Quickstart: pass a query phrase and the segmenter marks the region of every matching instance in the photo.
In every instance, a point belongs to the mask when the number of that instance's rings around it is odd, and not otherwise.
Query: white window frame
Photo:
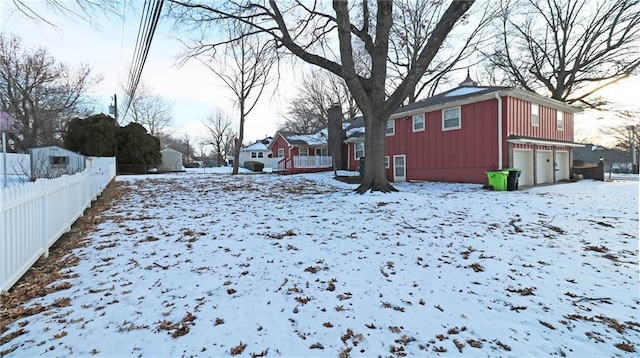
[[[252,151],[251,153],[250,151],[250,155],[252,159],[255,158],[257,158],[257,152]]]
[[[424,113],[420,114],[413,115],[412,120],[412,124],[413,132],[416,132],[425,131],[426,125],[425,121],[425,117]],[[416,123],[420,123],[421,122],[416,122],[416,119],[421,119],[422,127],[423,128],[416,128]]]
[[[556,110],[556,129],[559,131],[563,131],[564,129],[564,112],[560,111],[561,110]]]
[[[318,156],[328,156],[328,147],[320,147],[315,149],[315,155]]]
[[[534,103],[531,103],[531,114],[530,112],[531,120],[531,126],[535,127],[539,127],[540,120],[539,115],[539,105]]]
[[[354,159],[358,160],[359,159],[365,156],[365,151],[364,142],[358,142],[354,143]],[[359,157],[358,154],[360,152],[362,153]],[[357,149],[360,145],[361,149]]]
[[[461,128],[461,107],[459,106],[457,107],[447,108],[442,110],[442,131],[456,130]],[[451,112],[456,110],[458,114],[457,119],[457,126],[447,127],[445,125],[445,121],[453,119],[454,118],[450,118],[446,119],[445,117],[445,113]]]
[[[309,156],[309,148],[305,147],[300,147],[299,150],[299,156]]]
[[[385,169],[389,169],[390,167],[390,157],[385,155],[384,160]]]
[[[277,155],[280,158],[284,157],[284,148],[278,148]]]
[[[258,158],[264,158],[264,153],[262,152],[258,152],[257,154]]]
[[[395,133],[395,120],[388,120],[386,123],[386,127],[385,132],[386,136],[393,136]]]

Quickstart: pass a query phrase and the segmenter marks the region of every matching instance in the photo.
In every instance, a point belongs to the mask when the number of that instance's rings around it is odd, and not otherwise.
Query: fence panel
[[[41,256],[47,256],[49,248],[66,232],[70,230],[71,226],[84,212],[115,176],[115,158],[94,158],[91,167],[82,172],[69,176],[65,175],[54,179],[42,179],[6,189],[0,191],[0,247],[0,292],[11,288]]]

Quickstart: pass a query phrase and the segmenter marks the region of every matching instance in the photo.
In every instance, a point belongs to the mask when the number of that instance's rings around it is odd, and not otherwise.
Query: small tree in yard
[[[160,143],[159,139],[148,134],[145,128],[139,124],[130,122],[127,126],[119,128],[117,135],[117,163],[119,168],[128,168],[130,172],[144,173],[150,166],[159,165],[162,161],[162,156],[160,153]]]
[[[89,156],[105,157],[114,156],[116,148],[116,136],[118,131],[118,127],[112,117],[102,114],[98,114],[83,119],[77,118],[71,120],[69,127],[64,139],[64,144],[67,149]]]
[[[228,145],[236,135],[230,119],[220,112],[216,112],[209,115],[203,123],[207,131],[203,143],[213,145],[214,154],[216,158],[216,166],[221,166],[225,161],[225,157],[229,148]]]
[[[240,22],[249,26],[250,31],[241,36],[259,36],[274,41],[277,49],[313,65],[318,66],[344,79],[365,120],[365,145],[367,152],[367,163],[361,185],[357,188],[357,192],[376,191],[388,192],[397,190],[388,182],[384,165],[386,123],[389,117],[412,92],[454,27],[474,4],[473,0],[452,1],[441,15],[421,48],[417,50],[418,55],[401,80],[389,88],[388,76],[390,35],[393,24],[394,1],[380,0],[375,2],[364,0],[354,4],[344,1],[332,1],[333,12],[326,8],[324,2],[301,2],[287,3],[286,7],[276,0],[210,3],[202,1],[170,0],[172,13],[180,24],[189,24],[197,26],[204,38],[196,39],[202,49],[220,47],[239,39],[239,37],[208,39],[221,33],[215,25],[220,22]],[[361,55],[353,56],[357,48],[364,48],[365,61],[360,61]],[[369,66],[364,71],[359,67],[363,62]],[[334,57],[337,48],[339,55]]]

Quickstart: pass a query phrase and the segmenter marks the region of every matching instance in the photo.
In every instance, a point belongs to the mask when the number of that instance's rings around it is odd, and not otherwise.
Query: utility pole
[[[109,106],[109,113],[113,115],[115,120],[115,124],[118,125],[118,115],[117,98],[117,94],[114,94],[112,98],[113,100],[113,105],[111,106]]]

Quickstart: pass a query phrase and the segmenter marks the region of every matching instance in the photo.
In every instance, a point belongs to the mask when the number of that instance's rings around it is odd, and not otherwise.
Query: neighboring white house
[[[254,161],[263,163],[267,169],[271,167],[271,151],[267,148],[273,138],[271,137],[266,138],[258,141],[241,149],[239,155],[239,166],[244,167],[244,163],[247,161]]]
[[[84,155],[56,146],[29,148],[28,152],[30,156],[31,178],[33,180],[40,178],[55,178],[66,174],[69,175],[83,171],[86,166],[86,158]]]
[[[182,160],[182,153],[171,148],[167,148],[160,151],[162,158],[162,162],[158,169],[159,172],[171,172],[184,171]]]

